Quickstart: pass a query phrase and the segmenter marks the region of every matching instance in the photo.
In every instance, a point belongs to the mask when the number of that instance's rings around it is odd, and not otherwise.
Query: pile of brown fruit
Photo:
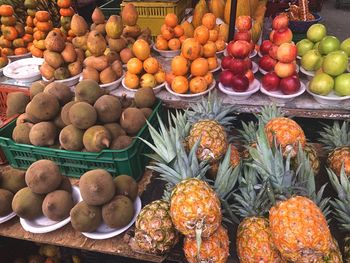
[[[41,81],[33,83],[30,89],[30,96],[31,100],[28,104],[29,98],[24,94],[20,93],[10,96],[7,102],[10,117],[15,113],[21,114],[18,118],[12,134],[13,140],[18,143],[29,144],[36,146],[43,146],[68,150],[77,151],[99,152],[104,149],[110,149],[117,150],[127,148],[132,142],[134,138],[145,124],[147,118],[151,115],[156,99],[152,89],[146,88],[137,91],[133,102],[121,100],[117,97],[112,95],[106,95],[104,90],[93,80],[82,80],[75,88],[75,95],[65,84],[53,82],[47,85]]]
[[[138,185],[132,177],[125,175],[120,175],[113,180],[112,176],[106,170],[99,169],[89,171],[82,175],[79,184],[80,191],[83,201],[74,206],[70,213],[71,219],[71,223],[74,229],[80,232],[93,232],[104,222],[109,228],[122,228],[129,224],[134,215],[134,202],[138,195]]]

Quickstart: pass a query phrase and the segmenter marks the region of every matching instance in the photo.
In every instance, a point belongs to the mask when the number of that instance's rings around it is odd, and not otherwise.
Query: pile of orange
[[[139,39],[133,44],[132,51],[135,57],[130,59],[127,63],[127,70],[124,81],[124,85],[130,89],[136,89],[145,87],[152,88],[165,82],[165,73],[160,64],[156,58],[150,56],[150,48],[149,43],[142,39]]]
[[[45,11],[37,11],[34,18],[33,19],[33,23],[35,27],[33,31],[33,35],[34,39],[33,44],[29,49],[33,56],[36,57],[43,57],[43,53],[45,49],[45,39],[48,33],[53,29],[53,25],[51,19],[50,21],[50,16],[49,12]]]
[[[8,64],[8,59],[6,55],[4,54],[2,54],[1,48],[0,50],[0,69],[4,67]]]
[[[165,51],[166,50],[180,50],[182,44],[186,38],[184,34],[184,30],[178,23],[178,18],[175,14],[171,13],[170,13],[166,15],[164,23],[161,28],[161,34],[157,36],[155,47],[159,50]]]
[[[14,8],[10,5],[1,5],[0,8],[1,24],[1,28],[2,36],[0,37],[0,41],[1,53],[4,55],[20,55],[28,53],[27,45],[32,41],[32,35],[26,32],[24,26],[18,22],[14,14]]]
[[[66,36],[67,34],[67,40],[68,42],[72,42],[72,40],[75,36],[73,32],[71,31],[70,26],[72,17],[75,13],[74,9],[72,8],[72,4],[71,0],[57,0],[57,4],[60,9],[60,11],[59,11],[61,16],[60,20],[61,26],[61,30]]]

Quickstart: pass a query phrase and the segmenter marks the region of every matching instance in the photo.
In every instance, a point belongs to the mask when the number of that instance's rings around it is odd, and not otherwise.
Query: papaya
[[[236,17],[245,15],[247,16],[251,16],[251,10],[250,6],[249,1],[245,0],[237,0],[237,6]],[[231,4],[231,0],[227,0],[224,11],[224,21],[228,24],[230,24],[230,18]]]
[[[224,23],[220,25],[219,28],[219,36],[222,37],[225,42],[228,42],[229,28],[228,24]]]
[[[199,0],[199,1],[196,5],[194,10],[192,23],[194,27],[195,28],[196,28],[202,24],[202,18],[204,15],[205,14],[209,12],[209,10],[205,0]]]
[[[224,0],[211,0],[210,4],[209,5],[210,12],[214,14],[217,18],[224,19],[225,4]]]

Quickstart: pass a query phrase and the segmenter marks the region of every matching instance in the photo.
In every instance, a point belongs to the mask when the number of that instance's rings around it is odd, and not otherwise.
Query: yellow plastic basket
[[[148,2],[142,1],[144,2],[134,1],[122,1],[121,6],[122,10],[127,3],[131,3],[135,6],[138,13],[138,25],[143,29],[150,28],[152,32],[152,36],[154,37],[160,34],[160,29],[164,21],[165,16],[169,13],[175,13],[178,17],[179,21],[181,21],[185,13],[185,9],[191,7],[191,1],[185,0],[180,0],[172,2]]]

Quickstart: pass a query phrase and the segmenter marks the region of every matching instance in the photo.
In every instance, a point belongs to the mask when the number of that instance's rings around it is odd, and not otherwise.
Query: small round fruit
[[[156,86],[156,82],[155,77],[151,74],[147,73],[143,75],[142,76],[140,80],[140,87],[143,88],[147,87],[148,88],[154,88]]]
[[[214,79],[213,74],[212,72],[208,72],[204,77],[206,81],[208,86],[210,86],[213,82]]]
[[[157,83],[158,84],[164,83],[165,82],[166,76],[165,72],[162,70],[161,70],[157,72],[154,76]]]
[[[216,69],[218,66],[218,62],[216,57],[211,57],[207,59],[209,68],[209,71]]]
[[[171,39],[168,42],[168,46],[170,50],[179,50],[181,47],[181,43],[179,39],[175,38]]]
[[[213,29],[214,30],[209,30],[209,41],[217,42],[215,41],[217,41],[219,36],[219,32],[217,30]]]
[[[139,81],[140,83],[139,77],[135,74],[134,74],[127,72],[126,76],[125,77],[124,83],[128,88],[133,89],[137,89],[139,86]]]
[[[184,30],[180,25],[176,25],[178,26],[175,26],[174,31],[175,37],[179,38],[184,35]]]
[[[226,44],[224,40],[220,39],[218,39],[215,43],[216,46],[218,51],[221,51],[225,49],[226,48]]]
[[[206,13],[202,18],[202,25],[206,27],[210,30],[214,29],[214,28],[216,25],[216,18],[214,14],[212,13]]]
[[[127,65],[127,69],[129,73],[134,74],[139,74],[141,73],[143,68],[143,64],[142,61],[137,58],[132,58],[128,61]]]
[[[155,45],[157,49],[162,50],[167,50],[168,48],[168,41],[161,36],[158,38],[157,39]]]
[[[165,20],[165,24],[170,27],[174,28],[178,23],[178,16],[177,18],[176,14],[172,13],[170,13],[166,15]]]
[[[208,84],[205,78],[203,77],[194,77],[190,82],[190,92],[195,94],[198,93],[204,92],[208,88]]]
[[[150,47],[148,43],[144,40],[143,39],[139,39],[135,41],[132,47],[132,51],[135,56],[139,59],[143,61],[149,57],[150,55]]]
[[[186,78],[182,76],[176,76],[173,80],[171,84],[171,87],[174,92],[181,94],[187,93],[189,88],[189,84],[187,78]]]
[[[203,47],[203,55],[205,58],[214,57],[217,51],[217,48],[214,42],[210,41],[208,41]]]
[[[159,63],[157,59],[153,57],[148,57],[143,63],[143,67],[146,72],[151,74],[155,74],[159,69]]]
[[[204,45],[209,39],[209,29],[206,27],[202,25],[198,27],[197,27],[194,32],[194,37],[200,44]]]
[[[191,65],[191,74],[194,76],[204,76],[209,70],[209,65],[207,60],[203,58],[199,58],[195,60],[194,60]]]
[[[189,61],[185,58],[182,56],[177,56],[173,58],[171,64],[171,69],[174,75],[179,76],[183,76],[187,74],[189,69]]]
[[[164,26],[161,30],[162,37],[166,40],[169,40],[173,38],[175,34],[174,31],[174,29],[170,27],[165,26],[165,28]]]
[[[250,16],[238,16],[236,20],[236,27],[239,32],[245,32],[250,30],[252,26],[252,20]]]

